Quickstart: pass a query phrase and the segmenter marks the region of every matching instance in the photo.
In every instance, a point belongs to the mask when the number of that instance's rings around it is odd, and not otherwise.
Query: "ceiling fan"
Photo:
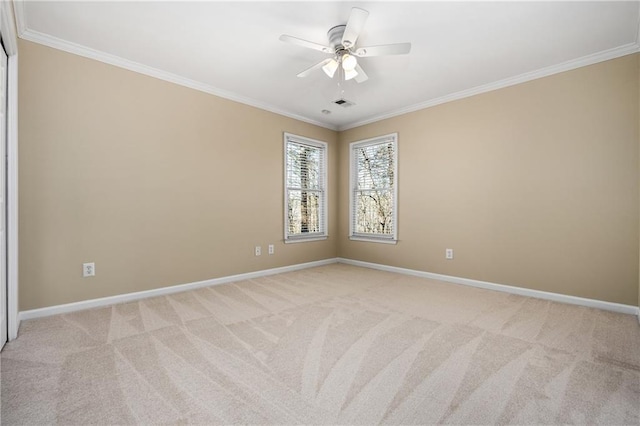
[[[354,79],[359,83],[366,81],[368,77],[357,61],[357,57],[367,57],[406,54],[410,52],[411,43],[402,43],[356,48],[356,42],[363,28],[369,12],[354,6],[351,11],[347,24],[332,27],[328,32],[329,45],[323,45],[288,35],[280,35],[281,41],[332,54],[332,57],[325,59],[296,75],[300,77],[305,77],[317,69],[321,68],[332,79],[339,66],[341,66],[346,80]]]

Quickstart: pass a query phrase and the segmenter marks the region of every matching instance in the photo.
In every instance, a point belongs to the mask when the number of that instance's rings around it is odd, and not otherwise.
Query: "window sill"
[[[325,240],[329,237],[325,235],[325,236],[302,237],[301,237],[286,239],[284,241],[285,244],[295,243],[299,243],[315,241],[320,241]]]
[[[397,244],[397,240],[395,239],[385,239],[372,237],[358,236],[349,236],[350,240],[355,241],[373,242],[377,243],[390,244]]]

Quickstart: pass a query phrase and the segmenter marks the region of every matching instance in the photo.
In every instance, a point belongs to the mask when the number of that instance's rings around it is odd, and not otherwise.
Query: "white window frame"
[[[296,135],[284,132],[284,151],[284,215],[284,243],[293,243],[324,240],[328,239],[328,230],[327,203],[328,197],[327,193],[328,155],[328,144],[325,142]],[[289,199],[288,194],[289,188],[287,184],[287,146],[289,142],[306,145],[320,149],[323,165],[322,176],[320,182],[321,187],[320,208],[320,232],[312,233],[305,235],[297,234],[289,235],[288,201]]]
[[[398,240],[398,133],[390,134],[350,143],[350,176],[349,199],[349,239],[356,241],[362,241],[392,244],[396,244]],[[380,144],[389,141],[390,138],[394,146],[393,155],[394,170],[393,203],[393,212],[392,223],[393,233],[388,235],[361,233],[356,233],[354,229],[355,218],[354,217],[354,207],[357,177],[357,159],[356,150],[361,147]]]

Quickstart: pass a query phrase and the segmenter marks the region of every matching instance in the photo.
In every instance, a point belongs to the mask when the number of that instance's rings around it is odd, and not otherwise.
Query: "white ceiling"
[[[640,9],[637,2],[255,2],[62,2],[15,2],[18,29],[22,38],[90,57],[238,101],[334,129],[343,129],[470,95],[639,51],[638,38]],[[370,78],[364,83],[346,82],[344,96],[357,104],[346,109],[331,103],[341,95],[336,80],[330,80],[320,69],[307,78],[297,78],[296,74],[326,57],[324,53],[282,43],[278,38],[282,33],[327,45],[326,32],[333,26],[345,23],[353,5],[371,12],[357,46],[412,42],[410,55],[364,58],[358,60]],[[332,111],[328,116],[322,113],[323,108]]]

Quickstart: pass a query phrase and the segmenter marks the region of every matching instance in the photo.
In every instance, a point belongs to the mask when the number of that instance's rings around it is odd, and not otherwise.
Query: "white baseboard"
[[[627,314],[636,315],[640,324],[640,308],[633,306],[542,291],[446,275],[342,258],[332,258],[323,260],[246,273],[150,290],[124,294],[25,311],[19,312],[18,321],[26,320],[110,305],[181,292],[200,288],[283,273],[331,264],[336,262],[363,267],[425,278],[514,294],[595,308]]]
[[[116,304],[165,295],[211,286],[289,272],[304,269],[336,263],[338,260],[334,258],[269,269],[212,279],[167,287],[94,299],[42,308],[24,311],[20,311],[18,319],[19,321],[65,313]]]
[[[510,293],[525,296],[565,303],[601,309],[621,313],[634,315],[638,316],[638,320],[640,323],[640,308],[635,306],[597,300],[567,295],[536,290],[464,278],[433,273],[409,269],[373,263],[343,258],[337,258],[338,262],[351,265],[364,267],[437,280],[486,289]]]

